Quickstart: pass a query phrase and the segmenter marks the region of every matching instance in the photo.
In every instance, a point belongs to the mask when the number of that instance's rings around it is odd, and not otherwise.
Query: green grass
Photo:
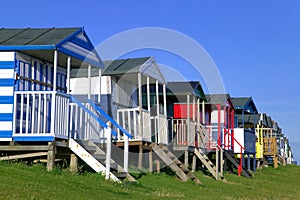
[[[26,166],[25,164],[0,162],[0,174],[1,178],[0,189],[0,199],[216,199],[220,200],[227,199],[296,199],[300,198],[300,167],[294,166],[279,167],[277,170],[270,167],[256,172],[253,179],[249,179],[231,174],[225,174],[226,181],[217,181],[198,172],[195,174],[204,184],[204,186],[196,185],[193,181],[183,182],[179,181],[175,176],[171,176],[164,173],[156,174],[145,174],[140,177],[137,184],[117,184],[110,181],[105,181],[103,177],[95,173],[72,174],[66,171],[56,170],[52,172],[47,172],[45,167],[41,165]]]

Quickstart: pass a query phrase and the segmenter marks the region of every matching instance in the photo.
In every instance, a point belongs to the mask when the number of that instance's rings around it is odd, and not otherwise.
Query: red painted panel
[[[172,116],[176,119],[186,119],[187,117],[187,104],[174,104],[174,116]],[[191,104],[189,105],[190,109],[190,117],[192,120],[193,116],[193,104]],[[198,107],[196,104],[194,107],[195,118],[197,118],[197,113]]]

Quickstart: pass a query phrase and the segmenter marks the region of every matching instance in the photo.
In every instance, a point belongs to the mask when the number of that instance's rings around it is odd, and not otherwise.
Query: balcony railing
[[[69,130],[68,124],[69,112],[69,104],[70,100],[69,96],[61,93],[50,91],[16,91],[14,101],[14,124],[13,137],[55,137],[67,138]]]
[[[117,122],[126,130],[132,134],[133,138],[133,139],[140,140],[151,141],[151,125],[150,113],[146,110],[142,109],[141,116],[141,125],[139,122],[139,109],[137,108],[129,108],[127,109],[118,109],[117,112]],[[117,135],[117,140],[121,141],[124,140],[123,135],[120,131],[121,130],[118,130]]]

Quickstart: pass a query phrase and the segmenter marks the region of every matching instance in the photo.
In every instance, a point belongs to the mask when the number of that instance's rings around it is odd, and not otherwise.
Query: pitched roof
[[[124,77],[127,77],[128,81],[134,82],[135,80],[134,81],[136,75],[134,74],[140,73],[154,79],[154,80],[158,80],[161,84],[166,82],[164,77],[160,70],[160,68],[156,61],[155,61],[154,57],[142,57],[140,58],[135,58],[121,59],[104,61],[106,67],[103,72],[102,75],[107,76],[122,76],[122,78],[127,79]]]
[[[233,97],[235,98],[231,98],[231,100],[236,110],[243,110],[250,113],[255,114],[259,113],[258,112],[258,111],[252,98],[253,97]]]
[[[53,56],[49,52],[45,53],[45,51],[52,51],[56,49],[60,52],[67,55],[71,56],[79,60],[88,62],[96,66],[102,67],[103,65],[102,61],[88,37],[83,28],[16,28],[11,28],[7,29],[2,27],[0,30],[0,51],[22,51],[34,56],[41,57],[47,61],[51,61]]]
[[[236,98],[231,98],[232,102],[235,107],[235,108],[244,107],[251,99],[251,97],[240,97]]]
[[[243,117],[244,119],[244,123],[247,124],[251,124],[255,125],[259,123],[260,117],[260,115],[256,114],[255,115],[251,114],[247,114],[243,115],[239,114],[234,115],[237,117],[239,125],[240,124],[243,122]]]
[[[43,45],[55,45],[57,44],[76,31],[81,28],[37,28],[33,29],[31,28],[9,29],[4,28],[0,29],[0,45],[3,46],[22,46]]]
[[[106,67],[103,73],[103,75],[113,75],[129,73],[136,73],[140,72],[140,68],[146,61],[150,59],[150,57],[143,57],[141,58],[132,58],[124,59],[112,60],[104,61],[104,63]]]
[[[230,100],[230,95],[228,94],[206,94],[208,95],[204,95],[206,96],[207,104],[224,104],[229,98]]]
[[[185,95],[190,94],[198,97],[202,99],[205,99],[205,95],[201,85],[199,81],[190,81],[188,82],[168,82],[167,85],[167,94],[170,95]]]

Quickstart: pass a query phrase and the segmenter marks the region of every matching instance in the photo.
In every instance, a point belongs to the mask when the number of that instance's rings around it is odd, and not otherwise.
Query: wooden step
[[[239,168],[239,164],[237,160],[229,153],[225,151],[225,155],[230,161],[237,169]],[[251,173],[247,170],[243,168],[242,169],[242,175],[248,178],[251,178],[252,177]]]
[[[194,181],[198,184],[202,184],[201,181],[196,178],[184,165],[181,161],[177,159],[175,155],[170,152],[167,147],[160,145],[160,146],[154,143],[151,144],[152,148],[156,154],[160,157],[162,161],[166,163],[175,173],[182,181],[186,181],[189,179],[193,180]]]
[[[99,161],[105,161],[106,159],[106,155],[104,154],[93,154],[93,158],[94,157]]]

